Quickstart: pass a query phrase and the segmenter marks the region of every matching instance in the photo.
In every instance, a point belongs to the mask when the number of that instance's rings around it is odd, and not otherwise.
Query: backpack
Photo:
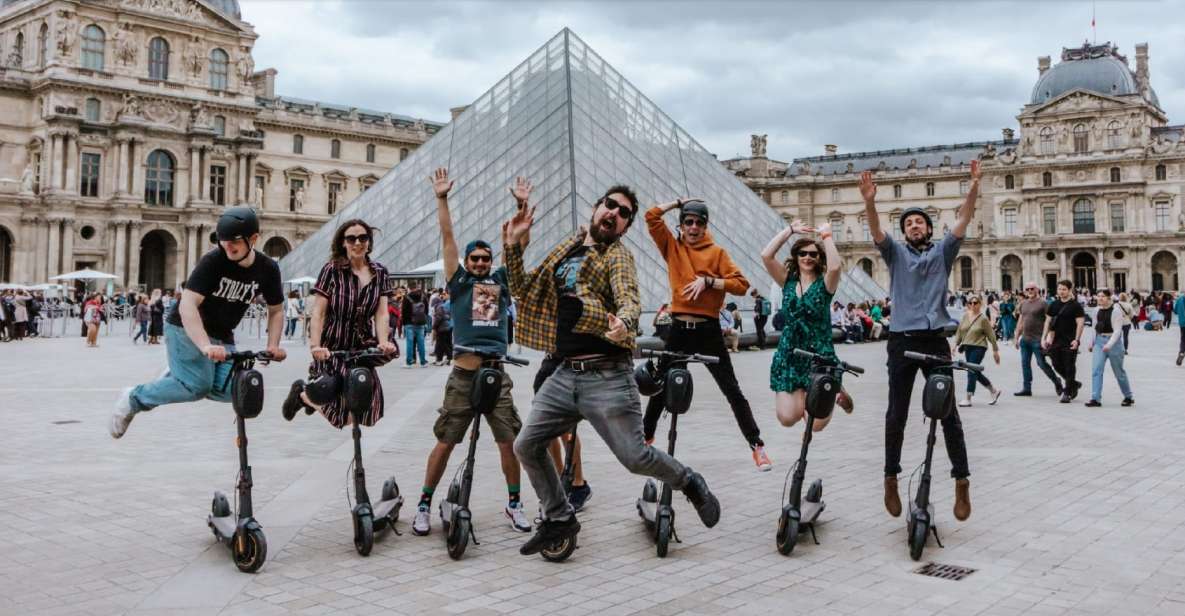
[[[428,321],[426,304],[421,301],[419,302],[412,302],[412,306],[411,323],[414,325],[425,325]]]

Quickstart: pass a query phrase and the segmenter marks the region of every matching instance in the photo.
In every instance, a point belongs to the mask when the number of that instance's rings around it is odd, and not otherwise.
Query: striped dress
[[[325,313],[321,335],[321,345],[331,351],[366,349],[378,345],[374,319],[381,297],[393,300],[393,290],[390,286],[387,269],[379,263],[368,261],[372,277],[363,287],[347,261],[343,264],[329,262],[322,268],[312,292],[325,297],[328,303]],[[324,361],[312,361],[309,371],[310,378],[323,374],[335,374],[341,377],[343,384],[352,365],[340,358],[333,357]],[[344,390],[337,399],[322,407],[321,412],[332,425],[340,429],[349,423],[349,413],[344,407]],[[374,390],[370,408],[363,418],[362,425],[373,426],[383,415],[384,402],[381,382],[376,372],[373,382]],[[388,363],[390,358],[367,358],[355,364],[375,367]]]

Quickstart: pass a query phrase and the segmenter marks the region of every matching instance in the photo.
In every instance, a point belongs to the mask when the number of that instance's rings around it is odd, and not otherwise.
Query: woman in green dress
[[[832,237],[830,226],[825,224],[816,230],[796,220],[771,240],[762,253],[763,262],[768,272],[782,288],[782,309],[786,316],[778,347],[771,364],[770,387],[775,392],[776,414],[781,424],[790,427],[803,417],[806,403],[806,393],[811,381],[811,361],[793,355],[794,348],[801,348],[828,357],[835,357],[831,331],[830,305],[841,278],[842,261]],[[777,253],[793,234],[817,233],[818,239],[803,236],[792,245],[790,258],[783,262],[778,261]],[[836,401],[847,413],[852,411],[852,400],[842,389]],[[814,431],[823,430],[829,418],[814,423]]]

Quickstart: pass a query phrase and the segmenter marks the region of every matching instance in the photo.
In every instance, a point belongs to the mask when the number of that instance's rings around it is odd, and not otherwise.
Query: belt
[[[945,333],[943,329],[920,330],[912,330],[897,332],[890,331],[890,335],[895,335],[907,337],[945,337]]]
[[[694,322],[677,319],[673,319],[672,325],[676,328],[690,330],[695,330],[706,327],[715,323],[718,328],[718,321],[707,320],[700,322]]]
[[[623,356],[617,357],[602,357],[579,360],[574,360],[566,358],[562,360],[562,365],[577,374],[607,369],[623,367],[631,367],[632,362],[627,358]]]

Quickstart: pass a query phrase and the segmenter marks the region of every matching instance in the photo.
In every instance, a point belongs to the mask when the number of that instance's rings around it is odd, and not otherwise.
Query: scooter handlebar
[[[456,354],[472,354],[477,355],[483,359],[492,360],[519,366],[525,367],[530,365],[530,361],[526,359],[506,354],[501,354],[482,350],[462,345],[454,345],[453,349]]]
[[[267,351],[236,351],[227,354],[224,361],[229,362],[252,360],[258,361],[262,363],[269,363],[273,358],[272,354]]]
[[[981,364],[976,364],[941,356],[925,354],[912,351],[905,351],[903,355],[907,358],[927,363],[933,366],[975,372],[982,372],[984,368]]]
[[[809,359],[816,363],[821,365],[838,367],[842,370],[856,374],[862,374],[865,372],[863,368],[858,366],[852,365],[837,359],[834,359],[824,356],[799,348],[795,348],[792,353],[799,357]]]
[[[644,357],[650,357],[681,362],[697,362],[705,364],[718,364],[720,360],[718,356],[705,355],[699,354],[689,354],[657,350],[646,349],[642,349],[640,354]]]

